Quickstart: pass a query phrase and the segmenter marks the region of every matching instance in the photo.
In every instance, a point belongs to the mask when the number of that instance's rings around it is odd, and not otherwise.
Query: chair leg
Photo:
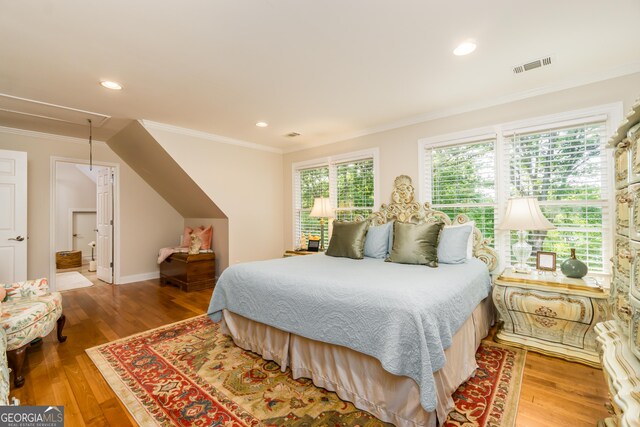
[[[26,345],[16,349],[7,352],[7,356],[8,362],[12,369],[14,373],[14,384],[15,388],[19,388],[23,386],[25,382],[25,378],[23,377],[22,372],[23,367],[26,356]]]
[[[60,343],[65,342],[67,338],[67,336],[63,336],[62,333],[66,321],[66,317],[63,312],[57,322],[57,338]]]

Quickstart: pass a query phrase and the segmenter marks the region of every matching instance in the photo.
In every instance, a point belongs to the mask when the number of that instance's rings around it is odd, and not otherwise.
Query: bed
[[[284,371],[288,366],[295,378],[310,377],[316,385],[335,392],[343,399],[387,422],[400,426],[435,426],[438,421],[442,423],[453,406],[452,393],[475,372],[475,352],[493,322],[490,272],[497,268],[497,257],[478,229],[473,227],[473,257],[458,265],[441,264],[438,268],[385,262],[379,259],[357,260],[331,257],[322,254],[241,264],[228,268],[219,279],[208,310],[209,316],[221,325],[222,331],[230,335],[237,345],[278,363]],[[414,190],[409,177],[401,176],[395,179],[392,201],[364,220],[373,225],[381,225],[393,220],[404,222],[451,222],[447,215],[414,201]],[[470,220],[461,214],[453,222],[463,224]]]

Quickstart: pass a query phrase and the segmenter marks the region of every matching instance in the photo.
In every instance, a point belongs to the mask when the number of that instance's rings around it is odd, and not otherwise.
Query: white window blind
[[[330,197],[338,220],[352,220],[359,216],[367,217],[373,210],[376,204],[375,195],[375,162],[374,155],[370,153],[349,155],[344,155],[337,158],[327,158],[317,162],[312,166],[294,167],[294,243],[297,247],[301,234],[320,236],[320,219],[309,217],[315,197]],[[328,226],[325,222],[325,247],[328,246],[329,239]]]
[[[544,214],[558,229],[547,231],[531,231],[527,240],[532,244],[534,253],[539,250],[556,252],[559,261],[568,258],[571,248],[575,248],[577,256],[587,264],[591,271],[603,271],[608,254],[609,223],[608,165],[605,152],[606,132],[606,121],[570,125],[565,127],[520,134],[516,131],[505,139],[504,169],[510,172],[504,176],[510,196],[533,196],[537,198]],[[511,241],[516,241],[516,235],[512,232]],[[535,257],[529,260],[535,266]]]
[[[320,218],[315,218],[309,216],[316,197],[329,197],[329,169],[328,165],[296,170],[294,174],[295,228],[296,232],[295,237],[297,243],[303,233],[307,238],[310,234],[314,236],[320,236]],[[325,233],[325,241],[327,237]]]
[[[476,222],[476,226],[481,230],[486,238],[494,238],[494,232],[496,209],[496,158],[495,153],[496,139],[492,139],[448,146],[425,147],[425,169],[426,185],[432,208],[445,212],[452,220],[459,214],[464,214]]]
[[[352,221],[358,216],[368,217],[373,212],[374,204],[374,166],[372,158],[342,163],[337,163],[331,169],[334,174],[332,181],[336,183],[336,219]]]

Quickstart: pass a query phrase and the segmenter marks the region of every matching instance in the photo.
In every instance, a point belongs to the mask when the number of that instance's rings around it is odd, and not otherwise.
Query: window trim
[[[329,168],[329,190],[332,207],[336,209],[337,188],[331,180],[331,168],[337,164],[352,161],[364,160],[371,158],[373,161],[374,197],[373,212],[379,211],[380,205],[380,199],[379,195],[380,187],[379,183],[380,179],[379,166],[379,147],[344,153],[292,163],[292,172],[291,176],[292,188],[292,242],[295,248],[298,242],[296,237],[297,233],[296,223],[297,205],[297,194],[299,190],[296,187],[296,175],[300,170],[326,166]]]
[[[471,143],[489,139],[493,134],[496,140],[495,149],[496,175],[495,173],[496,203],[495,223],[499,224],[503,217],[509,195],[505,191],[504,187],[509,172],[502,167],[507,162],[505,149],[506,139],[515,133],[519,134],[553,129],[586,123],[590,121],[605,121],[606,135],[613,135],[623,118],[623,105],[620,101],[587,108],[567,111],[497,124],[418,139],[417,144],[418,151],[419,193],[420,200],[431,201],[431,183],[426,183],[430,172],[425,170],[425,157],[427,149]],[[608,197],[606,204],[609,214],[608,230],[603,233],[606,241],[603,250],[605,266],[608,261],[608,256],[613,253],[615,230],[615,197],[614,168],[612,150],[605,141],[604,157],[607,173],[605,185]],[[494,245],[498,255],[500,269],[509,265],[509,231],[495,229]],[[610,268],[599,275],[607,276],[611,275]]]

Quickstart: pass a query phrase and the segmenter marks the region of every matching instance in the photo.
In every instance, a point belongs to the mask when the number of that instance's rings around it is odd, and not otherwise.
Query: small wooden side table
[[[320,252],[315,252],[303,250],[286,250],[283,255],[283,257],[302,256],[307,255],[311,255],[319,253]]]
[[[496,341],[529,349],[537,352],[597,367],[601,367],[596,345],[595,325],[608,319],[608,283],[602,283],[598,286],[594,278],[576,279],[566,278],[560,273],[542,272],[516,273],[508,267],[495,281],[493,297],[502,325],[495,337]]]
[[[187,292],[215,287],[216,282],[215,275],[215,253],[203,253],[194,255],[190,255],[186,253],[174,253],[160,264],[160,279],[161,285],[172,284],[179,286],[182,290]]]

